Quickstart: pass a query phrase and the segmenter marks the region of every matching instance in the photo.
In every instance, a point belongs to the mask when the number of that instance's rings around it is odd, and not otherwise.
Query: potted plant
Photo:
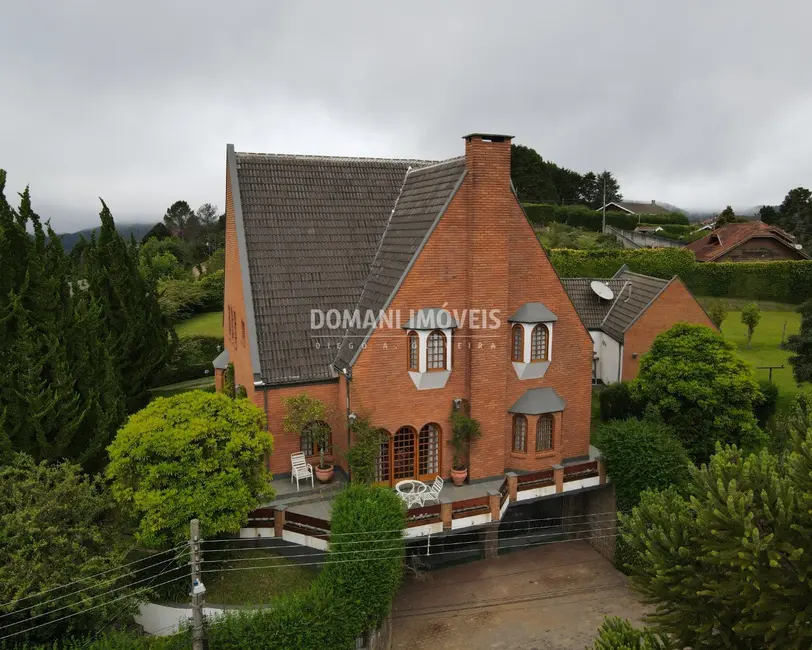
[[[451,442],[454,450],[451,477],[455,486],[461,486],[467,478],[468,473],[467,460],[471,442],[479,438],[481,434],[480,422],[469,416],[467,406],[463,409],[454,411],[451,416],[452,436]]]
[[[319,456],[319,463],[315,469],[316,478],[323,483],[329,482],[335,473],[333,465],[325,462],[324,453],[330,442],[330,427],[327,421],[330,415],[328,407],[318,399],[312,398],[305,392],[292,397],[284,398],[285,412],[282,423],[285,432],[305,436],[318,448]]]

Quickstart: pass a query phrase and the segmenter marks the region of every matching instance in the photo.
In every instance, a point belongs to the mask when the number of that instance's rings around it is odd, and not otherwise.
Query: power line
[[[615,530],[613,526],[605,528],[598,528],[585,531],[568,531],[560,530],[547,534],[537,533],[507,537],[504,539],[519,539],[547,537],[557,536],[581,532],[595,533],[600,531]],[[394,545],[381,548],[377,548],[342,551],[330,550],[330,556],[350,554],[366,553],[368,558],[373,553],[380,552],[382,555],[384,552],[401,549],[401,545]],[[275,560],[278,558],[271,558],[251,557],[249,558],[235,558],[211,560],[202,560],[201,563],[237,562]],[[482,540],[473,540],[453,543],[456,545],[482,544]],[[312,557],[311,553],[305,554],[285,556],[285,560],[297,557]],[[231,549],[236,552],[252,550],[264,550],[253,548],[246,548],[242,549]],[[537,530],[543,530],[559,527],[549,526]],[[425,536],[420,538],[414,538],[418,540],[424,540],[429,538],[429,536]],[[390,543],[395,540],[379,540],[384,543]],[[613,521],[607,520],[598,523],[614,523]],[[278,547],[267,547],[271,551]],[[299,547],[302,545],[294,545]]]
[[[112,604],[121,600],[132,597],[135,594],[127,594],[111,601],[104,602],[79,612],[67,615],[54,620],[41,623],[35,626],[0,637],[0,640],[2,640],[30,632],[36,629],[68,619],[77,616],[82,615],[97,608]],[[153,586],[156,588],[170,583],[185,576],[179,576]],[[140,593],[154,587],[150,586],[140,589],[135,593]]]
[[[37,593],[31,594],[15,600],[10,601],[6,603],[0,604],[0,608],[4,608],[11,604],[15,604],[28,599],[32,598],[88,580],[95,577],[119,570],[137,563],[142,562],[148,559],[153,559],[161,555],[175,551],[185,545],[185,542],[171,549],[121,565],[97,573],[92,575],[77,579],[72,582],[50,588]]]
[[[267,565],[228,568],[210,569],[202,571],[202,573],[214,573],[228,571],[237,571],[263,569],[274,569],[292,567],[317,566],[323,566],[333,564],[352,562],[367,562],[374,558],[367,557],[365,558],[326,560],[321,562],[307,563],[297,563],[281,565]],[[599,535],[588,537],[584,537],[568,540],[559,540],[537,543],[519,544],[510,546],[511,549],[527,547],[531,546],[536,547],[554,543],[564,543],[582,541],[587,541],[591,539],[613,538],[619,535],[615,533],[613,534]],[[462,553],[466,550],[457,550],[453,551],[440,551],[432,553],[430,556]],[[257,561],[261,561],[261,558],[253,558]],[[474,543],[482,543],[478,541]]]
[[[76,605],[76,603],[72,603],[67,605],[38,614],[29,618],[0,627],[0,631],[20,624],[29,622],[65,609],[68,609]],[[127,584],[108,591],[104,593],[89,597],[90,600],[118,592],[124,589],[127,589],[135,585],[154,579],[154,575],[153,577],[147,577],[137,581],[133,582]],[[18,613],[26,610],[19,610],[14,613]],[[172,558],[166,562],[174,561],[174,558]],[[58,600],[57,598],[52,600]],[[0,637],[1,639],[6,637]],[[148,584],[147,588],[149,588]],[[31,607],[37,606],[35,605]]]
[[[16,614],[20,612],[44,605],[97,588],[103,585],[113,583],[126,577],[124,574],[81,589],[52,598],[46,601],[33,604],[23,608],[14,610],[0,615],[0,619]],[[166,560],[161,560],[155,563],[133,570],[137,572],[145,570],[177,560],[180,556],[180,552],[174,558],[170,558]],[[25,599],[21,599],[18,601],[13,601],[15,604]],[[90,596],[92,598],[97,596]]]
[[[503,524],[514,524],[538,521],[551,521],[568,520],[606,515],[617,515],[617,510],[613,510],[599,513],[576,515],[564,515],[557,517],[551,517],[535,519],[528,519],[506,520],[502,519],[475,525],[478,529],[486,526],[491,526]],[[343,533],[335,533],[328,531],[324,534],[330,537],[343,536],[367,535],[367,536],[385,533],[391,533],[404,532],[404,529],[393,529],[389,530],[363,531],[356,532],[352,531]],[[242,537],[238,538],[220,538],[209,540],[202,540],[202,544],[234,541],[235,542],[245,542],[259,539],[259,537]],[[248,528],[262,528],[262,526],[248,526]],[[285,522],[288,523],[297,523],[295,522]],[[210,551],[213,549],[206,549]]]

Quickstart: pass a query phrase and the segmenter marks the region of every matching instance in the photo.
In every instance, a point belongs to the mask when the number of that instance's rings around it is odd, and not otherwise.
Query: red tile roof
[[[758,221],[749,222],[728,224],[712,231],[704,237],[687,245],[686,249],[694,251],[697,261],[713,261],[753,237],[772,237],[803,257],[808,257],[804,252],[796,248],[792,237],[780,228]]]

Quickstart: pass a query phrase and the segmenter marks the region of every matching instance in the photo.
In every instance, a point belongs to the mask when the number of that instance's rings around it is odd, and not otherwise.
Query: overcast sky
[[[9,172],[7,195],[30,184],[36,209],[62,233],[97,224],[98,196],[105,198],[118,221],[158,221],[173,200],[187,199],[193,207],[208,201],[224,206],[225,143],[235,143],[236,150],[392,157],[442,158],[462,154],[461,136],[471,131],[506,132],[551,160],[579,171],[611,169],[628,199],[665,201],[690,210],[779,202],[790,187],[812,185],[812,2],[685,2],[596,0],[543,2],[343,2],[87,0],[0,0],[0,166]]]

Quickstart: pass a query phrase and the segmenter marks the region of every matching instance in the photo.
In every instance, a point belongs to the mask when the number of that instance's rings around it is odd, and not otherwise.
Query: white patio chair
[[[429,486],[427,491],[421,494],[422,501],[421,505],[424,505],[428,501],[435,500],[435,501],[439,500],[439,496],[445,481],[439,476],[435,478],[433,485]]]
[[[299,482],[300,478],[308,479],[308,476],[311,480],[311,487],[314,487],[314,475],[312,465],[307,463],[305,455],[303,452],[299,452],[291,454],[291,464],[292,468],[291,475],[291,482],[296,478],[297,492],[299,489]]]

